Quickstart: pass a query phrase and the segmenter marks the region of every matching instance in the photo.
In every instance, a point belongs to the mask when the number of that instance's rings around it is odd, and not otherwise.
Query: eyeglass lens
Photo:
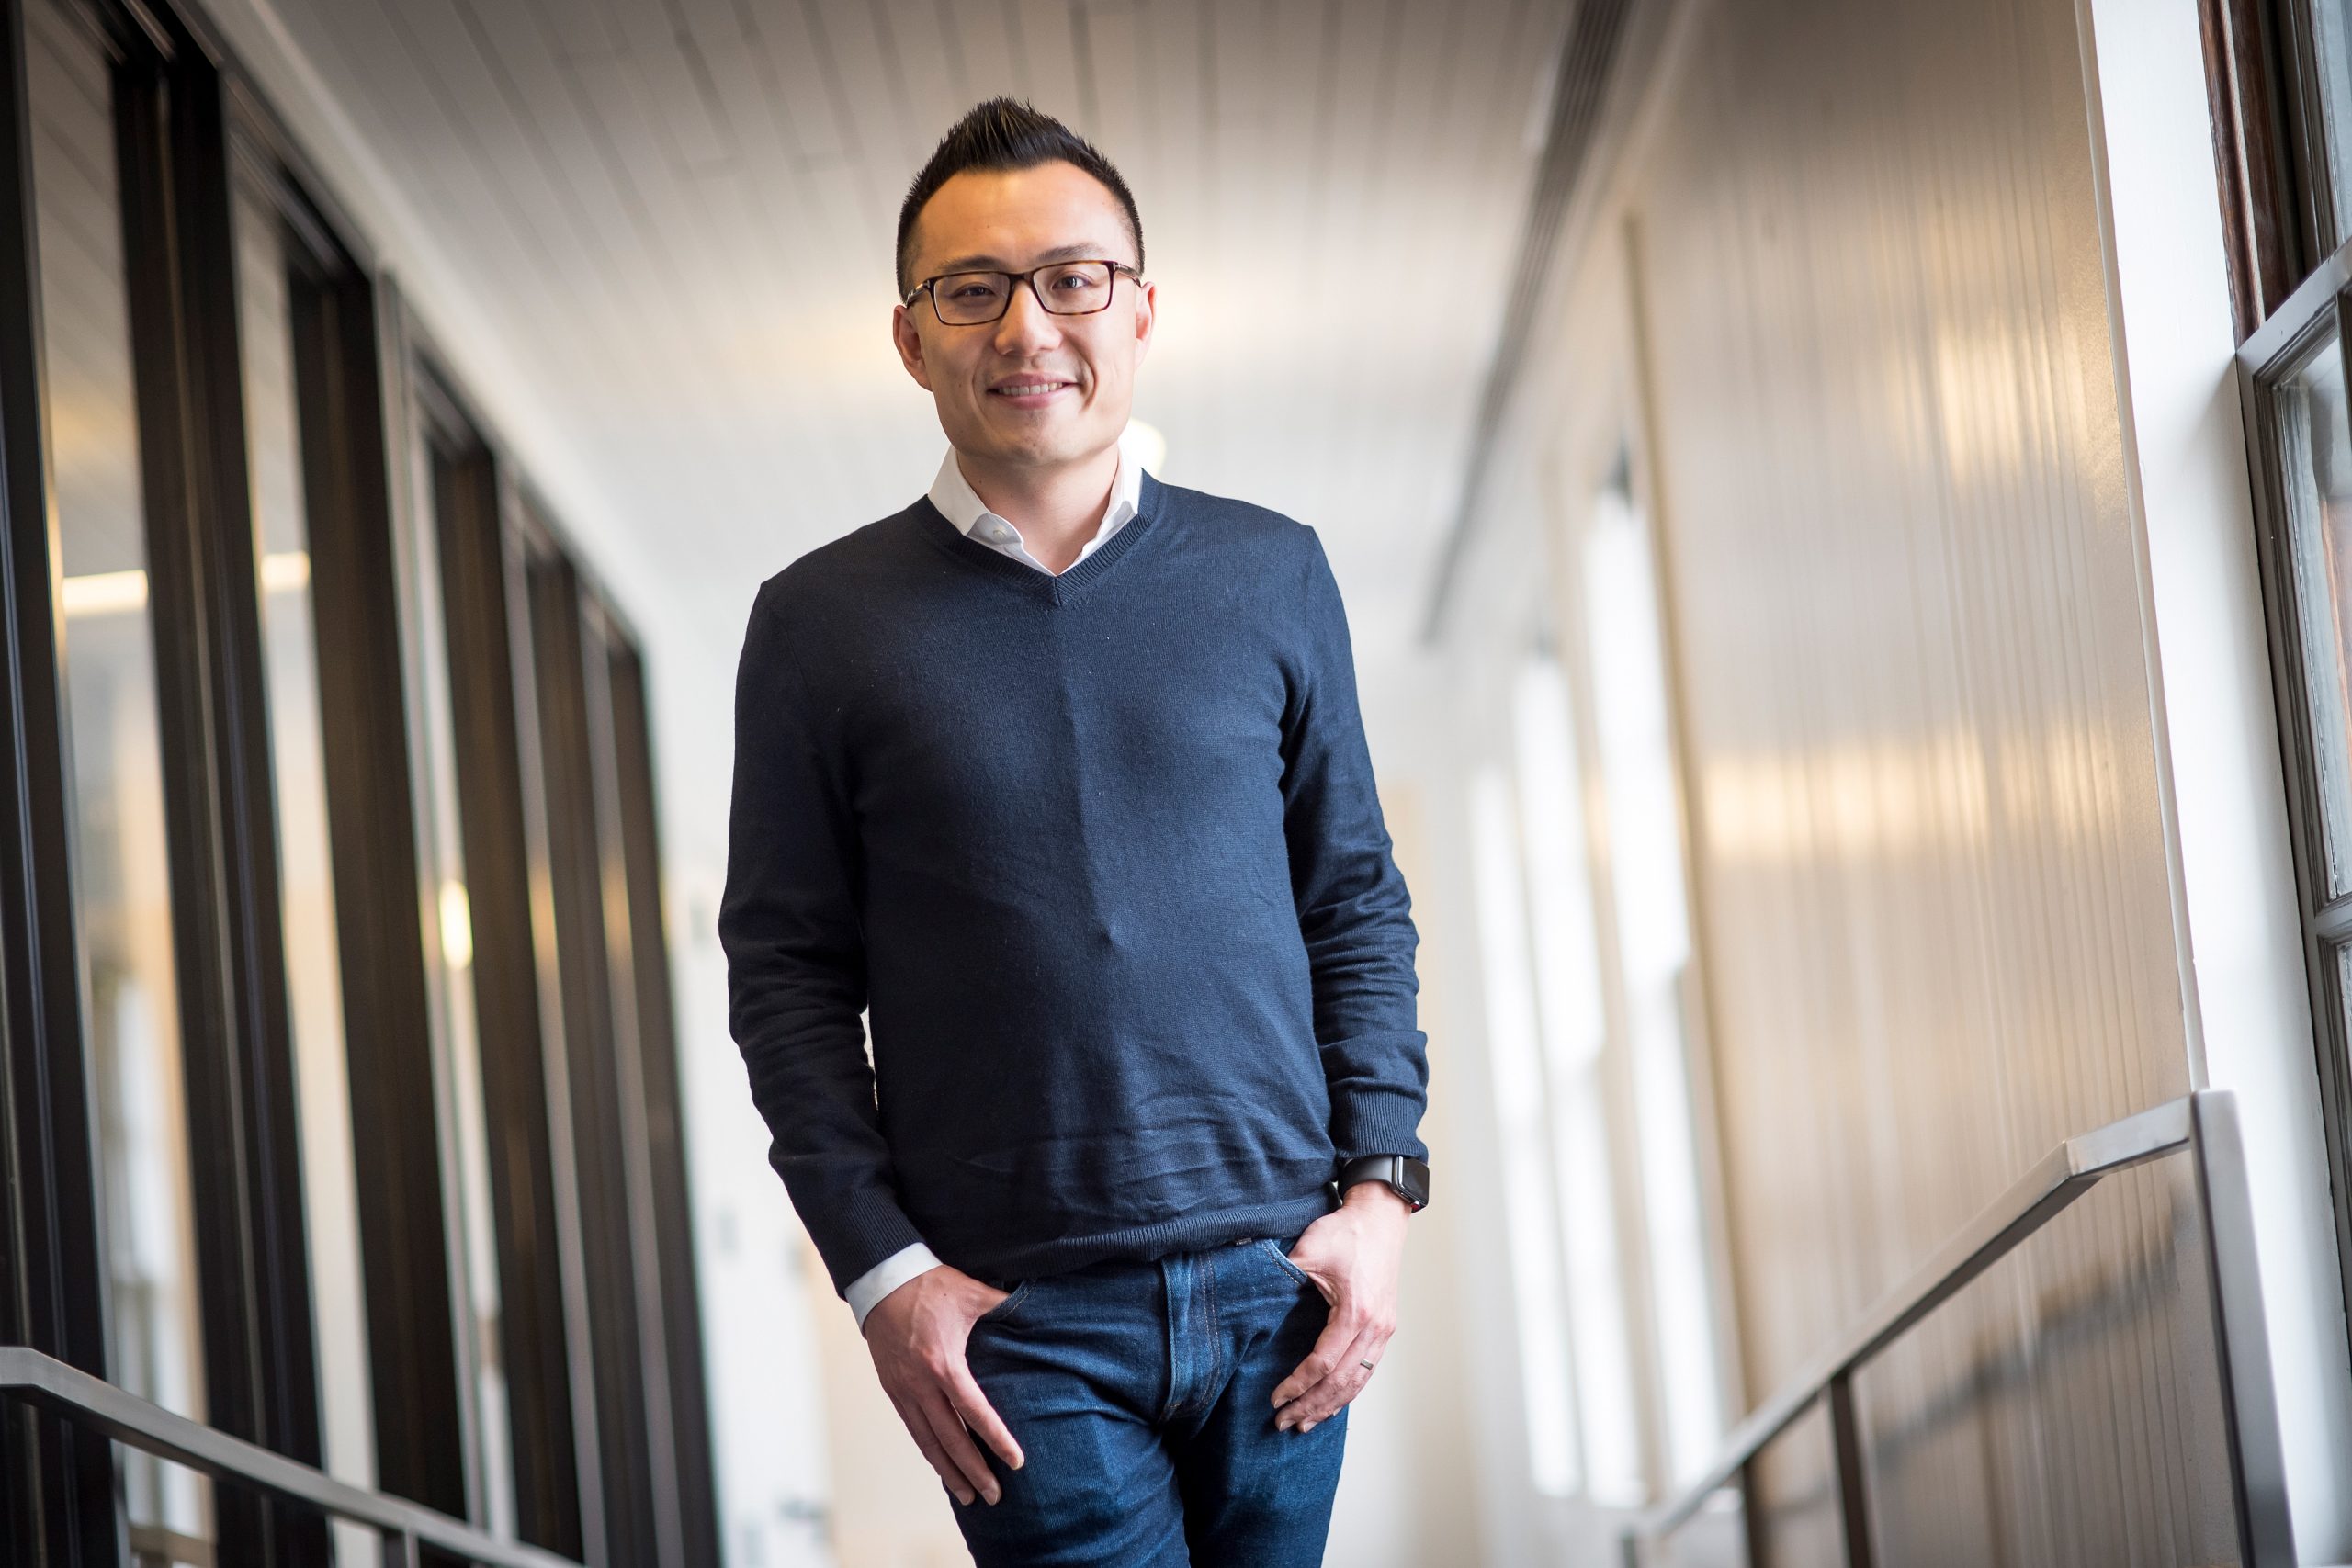
[[[1114,268],[1105,262],[1072,262],[1039,268],[1030,276],[1037,299],[1047,311],[1058,314],[1084,314],[1106,308],[1114,283]],[[945,275],[933,282],[932,294],[939,317],[946,324],[976,324],[994,321],[1004,315],[1016,279],[1003,272],[971,272]]]

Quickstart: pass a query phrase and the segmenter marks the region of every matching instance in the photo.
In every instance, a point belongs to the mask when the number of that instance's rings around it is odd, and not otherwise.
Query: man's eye
[[[983,283],[967,283],[952,287],[950,292],[952,298],[966,299],[983,299],[992,297],[997,291],[993,287]]]

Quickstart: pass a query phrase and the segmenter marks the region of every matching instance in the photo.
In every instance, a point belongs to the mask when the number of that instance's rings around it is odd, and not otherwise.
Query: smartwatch
[[[1378,1155],[1359,1157],[1343,1162],[1335,1179],[1326,1185],[1334,1201],[1339,1201],[1347,1188],[1363,1181],[1378,1181],[1390,1188],[1416,1212],[1428,1206],[1430,1187],[1429,1168],[1424,1161],[1398,1155]]]

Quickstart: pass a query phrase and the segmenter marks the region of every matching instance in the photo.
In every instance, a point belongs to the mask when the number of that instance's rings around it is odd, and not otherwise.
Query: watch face
[[[1425,1162],[1408,1158],[1398,1160],[1396,1190],[1418,1208],[1427,1206],[1430,1193],[1429,1169]]]
[[[1418,1211],[1429,1202],[1429,1175],[1427,1164],[1406,1156],[1363,1156],[1346,1163],[1339,1179],[1326,1185],[1336,1199],[1345,1186],[1360,1181],[1376,1181],[1386,1187]]]

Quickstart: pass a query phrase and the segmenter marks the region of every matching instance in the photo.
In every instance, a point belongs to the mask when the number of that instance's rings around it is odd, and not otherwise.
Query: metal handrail
[[[1739,1488],[1753,1540],[1758,1495],[1755,1464],[1764,1448],[1819,1403],[1826,1405],[1831,1426],[1834,1480],[1849,1568],[1874,1568],[1876,1557],[1863,1439],[1851,1382],[1860,1369],[2109,1175],[2179,1151],[2191,1155],[2222,1397],[2222,1415],[2240,1558],[2245,1568],[2294,1568],[2297,1561],[2289,1513],[2243,1148],[2233,1098],[2225,1091],[2201,1090],[2069,1140],[2050,1153],[1872,1308],[1841,1341],[1736,1426],[1702,1477],[1630,1524],[1622,1539],[1627,1568],[1643,1568],[1657,1546],[1726,1486]]]
[[[533,1546],[496,1538],[430,1507],[336,1480],[319,1470],[168,1410],[28,1347],[0,1345],[0,1400],[17,1398],[159,1458],[306,1505],[325,1515],[373,1527],[384,1539],[386,1568],[420,1568],[419,1550],[425,1545],[488,1568],[581,1568],[575,1561]]]

